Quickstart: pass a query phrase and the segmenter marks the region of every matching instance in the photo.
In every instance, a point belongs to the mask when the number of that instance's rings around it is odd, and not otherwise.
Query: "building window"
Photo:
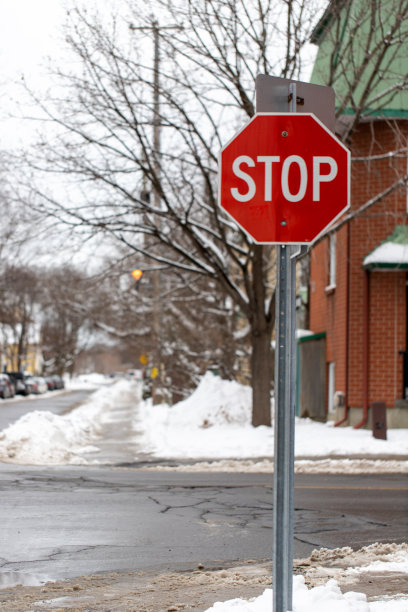
[[[330,362],[328,365],[328,413],[332,414],[336,411],[335,398],[335,362]]]
[[[325,291],[330,291],[336,288],[336,252],[337,234],[332,232],[329,237],[329,273],[328,284]]]

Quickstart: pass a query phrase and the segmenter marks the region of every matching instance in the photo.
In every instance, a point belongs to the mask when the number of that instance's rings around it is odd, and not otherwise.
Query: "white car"
[[[44,393],[48,391],[48,387],[47,383],[43,377],[33,377],[34,382],[35,380],[36,385],[36,389],[35,393],[40,394]]]

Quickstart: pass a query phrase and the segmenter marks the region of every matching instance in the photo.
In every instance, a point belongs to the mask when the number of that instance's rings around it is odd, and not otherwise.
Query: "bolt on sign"
[[[220,152],[220,174],[219,199],[220,205],[256,243],[275,244],[310,244],[338,217],[349,207],[349,176],[350,152],[313,114],[273,113],[258,113]]]

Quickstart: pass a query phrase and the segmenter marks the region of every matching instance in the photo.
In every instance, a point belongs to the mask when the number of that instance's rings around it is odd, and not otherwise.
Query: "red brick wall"
[[[348,377],[348,405],[353,406],[363,406],[364,323],[366,316],[364,300],[364,272],[362,265],[364,258],[394,231],[395,225],[407,225],[407,196],[406,187],[400,187],[384,199],[375,204],[338,231],[337,242],[337,265],[336,288],[331,292],[327,292],[329,263],[327,238],[319,244],[311,252],[310,328],[315,333],[326,331],[327,362],[336,361],[336,390],[346,392],[347,387],[346,338],[349,342]],[[388,406],[393,406],[395,399],[402,397],[402,358],[397,351],[405,349],[406,299],[405,294],[406,274],[401,272],[376,272],[370,272],[369,357],[369,403],[376,400],[385,400]],[[361,125],[352,142],[352,210],[356,210],[383,191],[406,173],[407,158],[404,152],[394,157],[382,157],[385,153],[406,147],[408,131],[408,122],[404,121],[388,123],[383,120]],[[359,161],[354,158],[380,156],[370,161]],[[349,306],[347,310],[347,297],[349,292]],[[348,262],[348,238],[350,258]]]
[[[338,231],[336,248],[337,256],[336,285],[334,289],[328,290],[329,280],[329,239],[324,239],[311,253],[310,316],[310,328],[314,333],[326,332],[326,340],[327,362],[336,361],[336,388],[341,391],[346,392],[345,372],[346,346],[344,340],[346,333],[347,311],[347,238],[348,229],[346,225]]]
[[[405,349],[405,328],[406,318],[404,306],[405,302],[405,294],[406,272],[392,272],[372,271],[370,275],[370,307],[369,318],[370,340],[369,365],[369,403],[376,401],[385,401],[387,406],[392,407],[396,398],[402,397],[403,380],[402,357],[398,352]]]

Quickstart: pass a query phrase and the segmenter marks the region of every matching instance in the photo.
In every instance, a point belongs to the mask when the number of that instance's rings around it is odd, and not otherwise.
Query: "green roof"
[[[377,269],[408,270],[408,226],[396,226],[392,235],[390,236],[370,253],[364,260],[362,268],[372,270]]]
[[[370,0],[332,0],[314,30],[311,40],[319,47],[311,79],[312,83],[332,86],[336,93],[336,105],[345,114],[352,114],[361,106],[364,110],[364,116],[404,117],[408,118],[408,14],[401,24],[396,25],[397,15],[396,7],[398,3],[392,0],[374,3]],[[386,33],[392,31],[393,35],[385,45]],[[371,14],[371,6],[377,6],[377,13]],[[351,89],[352,95],[349,99],[344,98]],[[367,49],[370,55],[368,59]]]

